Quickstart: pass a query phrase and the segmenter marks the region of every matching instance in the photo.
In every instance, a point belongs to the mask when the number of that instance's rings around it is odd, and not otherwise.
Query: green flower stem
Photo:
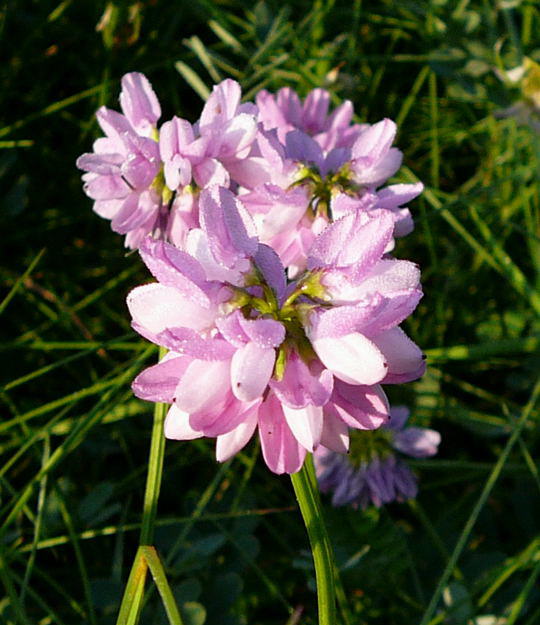
[[[142,524],[139,545],[152,545],[153,541],[158,499],[162,480],[163,462],[165,445],[164,428],[164,423],[168,408],[168,404],[158,403],[155,406],[149,459],[145,492],[143,510]],[[160,347],[159,358],[160,362],[167,352],[166,348]]]
[[[149,552],[144,549],[151,546],[153,541],[158,500],[162,478],[165,443],[164,430],[164,423],[168,408],[168,404],[156,403],[154,410],[154,416],[144,500],[139,548],[134,559],[130,575],[124,593],[116,625],[136,625],[139,619],[144,599],[144,589],[149,563],[146,558]],[[166,348],[160,347],[159,360],[161,360],[167,352]],[[154,576],[155,571],[151,570]]]
[[[311,455],[308,455],[300,471],[290,476],[308,534],[315,566],[318,599],[319,625],[337,625],[336,613],[334,566],[333,554],[323,517],[316,482],[315,474]]]

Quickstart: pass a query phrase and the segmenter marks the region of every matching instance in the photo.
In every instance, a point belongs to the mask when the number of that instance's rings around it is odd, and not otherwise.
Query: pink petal
[[[393,227],[393,220],[390,214],[382,211],[376,215],[371,215],[359,213],[348,214],[330,225],[317,237],[308,254],[308,269],[351,267],[351,278],[356,279],[363,275],[380,259],[392,237]]]
[[[88,179],[84,186],[85,193],[91,198],[95,200],[105,200],[125,198],[130,191],[129,187],[122,179],[119,175],[98,175],[94,178]]]
[[[164,426],[164,434],[166,438],[177,440],[194,440],[203,436],[202,432],[197,431],[192,428],[189,423],[189,417],[188,413],[181,411],[173,404],[169,409]]]
[[[136,396],[147,401],[172,403],[175,390],[190,360],[180,357],[173,357],[164,360],[142,371],[135,379],[132,384],[133,391]]]
[[[388,421],[389,417],[389,405],[385,394],[380,385],[366,386],[346,384],[337,380],[331,400],[325,407],[325,414],[341,419],[347,426],[357,429],[376,429]]]
[[[384,356],[375,344],[360,333],[354,332],[343,336],[328,338],[323,338],[312,340],[312,345],[322,362],[337,378],[352,384],[370,385],[381,381],[386,375],[388,367]]]
[[[320,440],[321,445],[338,453],[347,453],[349,448],[349,442],[348,425],[340,418],[328,413],[324,413],[323,427]]]
[[[212,88],[213,90],[206,103],[201,114],[200,121],[200,127],[202,131],[207,126],[220,122],[222,123],[232,118],[235,114],[239,105],[241,96],[241,87],[237,82],[231,79],[227,79]]]
[[[228,342],[219,338],[203,338],[195,331],[189,328],[183,327],[167,329],[159,334],[157,337],[160,343],[180,354],[184,354],[193,358],[210,361],[219,360],[230,360],[235,352],[234,347]]]
[[[234,394],[239,400],[248,402],[252,401],[261,396],[265,390],[272,374],[276,356],[274,348],[264,348],[259,346],[253,342],[249,342],[244,346],[238,349],[235,353],[232,359],[230,372],[231,376],[231,386]]]
[[[270,394],[260,407],[258,423],[263,456],[267,465],[276,474],[289,473],[295,473],[301,468],[305,458],[306,450],[299,444],[286,423],[280,403],[274,395]]]
[[[352,149],[352,155],[354,159],[364,157],[368,157],[374,161],[380,159],[389,149],[395,137],[397,128],[395,123],[387,118],[373,125],[372,125],[362,132],[356,141]]]
[[[319,132],[324,127],[329,107],[330,99],[330,94],[325,90],[320,88],[316,88],[309,93],[305,100],[303,108],[303,129],[312,134]]]
[[[150,126],[154,126],[161,115],[161,109],[157,98],[148,80],[142,73],[135,72],[124,75],[121,82],[122,86],[122,90],[120,94],[120,102],[122,110],[132,125],[138,132],[147,133]]]
[[[367,163],[360,159],[353,161],[353,169],[355,173],[354,179],[358,184],[367,185],[373,185],[377,186],[381,184],[396,173],[401,166],[403,155],[397,148],[390,148],[387,153],[379,160],[374,163]]]
[[[98,110],[96,113],[96,118],[100,126],[107,136],[112,138],[119,139],[127,133],[133,133],[133,129],[129,122],[125,116],[115,111],[102,106]]]
[[[223,399],[230,388],[230,361],[209,361],[193,360],[186,370],[180,381],[175,393],[175,403],[179,409],[191,413],[208,410]]]
[[[204,289],[206,278],[204,270],[198,261],[190,255],[163,241],[147,237],[141,245],[139,250],[141,257],[152,274],[163,285],[173,287],[192,302],[206,308],[210,307],[211,303],[209,298]]]
[[[200,431],[207,437],[214,437],[226,434],[238,427],[247,417],[250,412],[258,407],[262,400],[260,398],[253,402],[241,402],[228,390],[220,400],[208,405],[199,411],[191,413],[189,418],[190,426],[196,430]]]
[[[257,425],[257,417],[260,404],[256,404],[246,415],[244,421],[233,430],[217,437],[216,446],[216,458],[218,462],[224,462],[240,451],[248,442],[252,436]]]
[[[279,90],[277,94],[277,104],[287,122],[297,127],[299,127],[301,123],[302,113],[302,106],[299,98],[295,91],[287,86]]]
[[[220,129],[219,142],[219,148],[217,153],[212,152],[213,155],[223,159],[236,155],[240,156],[247,156],[247,153],[257,134],[257,124],[256,120],[252,115],[240,114],[232,118],[224,127]]]
[[[388,365],[388,373],[401,375],[416,371],[423,364],[424,356],[420,349],[405,333],[401,328],[396,327],[382,333],[371,339],[378,349],[383,353]]]
[[[391,185],[377,192],[377,204],[382,208],[386,208],[393,209],[406,204],[416,197],[421,194],[424,189],[424,185],[420,182],[415,184],[401,184]]]
[[[319,406],[307,405],[305,407],[297,409],[290,407],[282,403],[282,409],[288,425],[293,434],[300,444],[312,453],[314,449],[320,442],[323,424],[323,408]]]
[[[222,264],[226,267],[232,267],[237,260],[255,255],[258,245],[256,237],[250,236],[243,219],[239,211],[240,203],[231,192],[224,188],[215,186],[202,191],[199,202],[201,226],[207,236],[211,252],[217,262]],[[255,227],[251,226],[249,230],[253,231]]]
[[[245,319],[242,314],[238,319],[240,324],[248,339],[258,346],[262,348],[278,347],[285,339],[285,328],[282,323],[272,319]]]
[[[200,187],[208,187],[214,185],[229,186],[229,174],[226,169],[220,161],[214,158],[205,158],[200,162],[193,166],[193,175],[196,182]]]
[[[333,387],[333,374],[328,370],[319,367],[319,371],[312,371],[308,366],[298,355],[296,351],[292,351],[288,356],[283,378],[279,380],[271,379],[270,385],[276,395],[283,404],[295,409],[304,408],[309,405],[322,406],[329,400]]]
[[[187,327],[197,330],[202,330],[212,323],[214,318],[214,311],[201,307],[197,303],[189,301],[176,289],[155,283],[137,287],[130,292],[127,299],[128,307],[134,322],[143,328],[156,335],[168,328]]]

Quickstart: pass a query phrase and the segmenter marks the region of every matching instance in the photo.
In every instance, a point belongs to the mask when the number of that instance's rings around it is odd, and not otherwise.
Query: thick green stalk
[[[317,488],[311,455],[308,455],[301,470],[297,473],[291,475],[291,479],[309,537],[315,567],[318,599],[319,625],[337,625],[333,553],[323,518]]]

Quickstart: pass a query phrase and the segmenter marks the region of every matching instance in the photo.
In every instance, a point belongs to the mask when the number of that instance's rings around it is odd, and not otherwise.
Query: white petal
[[[236,351],[231,362],[231,386],[234,394],[240,401],[252,401],[262,395],[270,379],[274,366],[276,354],[274,348],[266,348],[260,347],[253,342],[249,342],[244,346]]]
[[[229,459],[244,447],[248,442],[253,434],[257,424],[257,415],[260,404],[257,404],[254,410],[248,416],[246,420],[230,432],[217,437],[216,446],[216,458],[218,462],[223,462]]]
[[[393,374],[404,374],[416,369],[422,364],[423,354],[419,347],[410,339],[400,327],[395,327],[380,334],[373,338],[373,341],[384,355],[389,365],[389,372]]]
[[[311,405],[298,409],[294,409],[282,403],[283,413],[291,431],[301,445],[311,452],[319,444],[321,436],[323,424],[323,408]]]
[[[192,429],[189,424],[189,417],[188,413],[181,411],[174,405],[172,405],[169,410],[164,425],[164,433],[166,438],[177,440],[191,440],[203,437],[202,433]]]
[[[312,340],[312,345],[323,363],[336,377],[350,384],[363,384],[368,385],[375,384],[383,379],[388,371],[384,356],[374,343],[358,332],[338,337],[331,337]]]
[[[189,300],[176,289],[157,283],[137,287],[130,292],[127,299],[127,304],[134,321],[156,335],[167,328],[186,327],[196,330],[205,329],[213,320],[216,312],[211,308],[204,308]]]
[[[229,361],[210,361],[194,360],[189,366],[181,379],[175,392],[175,401],[178,408],[189,413],[204,411],[221,400],[230,387],[229,374]]]

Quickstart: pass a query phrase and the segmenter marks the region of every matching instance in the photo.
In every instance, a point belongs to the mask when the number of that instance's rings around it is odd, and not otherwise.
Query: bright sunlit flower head
[[[420,300],[419,270],[409,262],[382,258],[394,224],[386,212],[348,215],[327,227],[315,241],[308,255],[308,269],[288,284],[284,267],[273,249],[258,242],[255,225],[241,201],[228,189],[216,185],[200,192],[200,227],[189,231],[184,252],[148,237],[141,247],[141,256],[158,282],[135,288],[127,298],[135,329],[146,338],[170,350],[166,358],[137,377],[132,388],[140,398],[172,404],[166,421],[166,436],[177,439],[216,437],[218,461],[229,458],[244,446],[258,427],[265,462],[276,473],[293,473],[300,469],[306,453],[321,444],[341,452],[348,448],[348,428],[374,429],[388,419],[388,404],[380,384],[413,380],[424,372],[423,354],[398,326]]]

